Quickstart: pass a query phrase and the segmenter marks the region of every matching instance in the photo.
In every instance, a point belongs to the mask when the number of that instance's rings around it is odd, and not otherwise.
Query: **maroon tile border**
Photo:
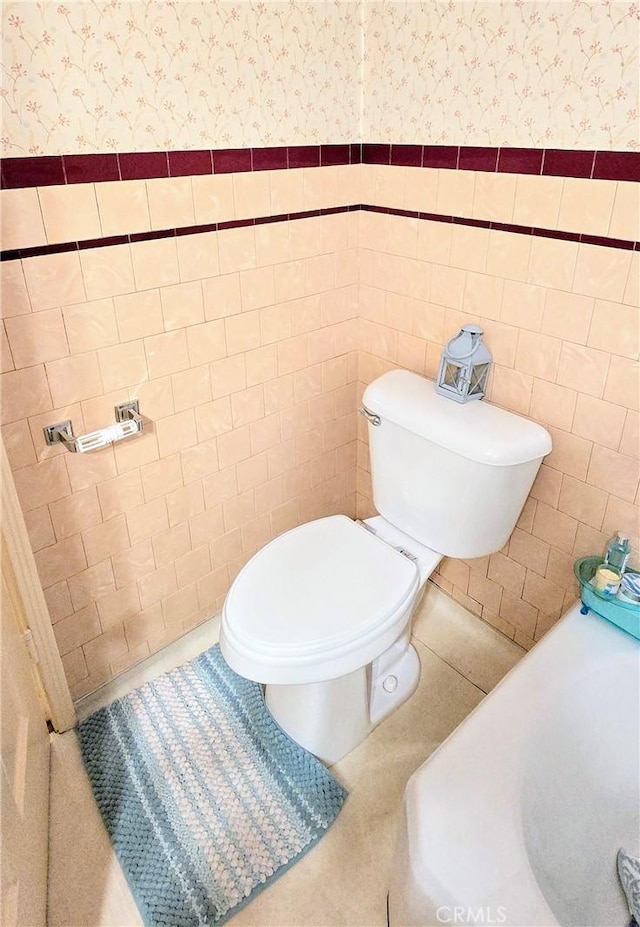
[[[170,238],[215,231],[257,226],[270,223],[296,220],[362,210],[380,214],[412,218],[527,235],[575,242],[619,249],[640,251],[640,242],[636,242],[562,231],[528,227],[491,221],[398,209],[364,204],[354,204],[316,210],[246,219],[115,236],[105,238],[38,246],[30,248],[0,252],[0,261],[9,261],[64,252],[80,251],[94,248]]]
[[[7,189],[63,184],[186,176],[206,174],[288,169],[365,163],[372,164],[583,178],[589,178],[640,182],[640,152],[461,146],[352,143],[348,144],[204,150],[174,150],[162,152],[115,153],[3,159],[1,163],[1,187]]]

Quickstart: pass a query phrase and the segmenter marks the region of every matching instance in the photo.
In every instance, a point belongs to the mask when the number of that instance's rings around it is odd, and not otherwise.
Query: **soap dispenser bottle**
[[[618,532],[608,545],[605,555],[604,561],[605,565],[612,567],[622,574],[625,570],[631,554],[631,544],[628,536]]]

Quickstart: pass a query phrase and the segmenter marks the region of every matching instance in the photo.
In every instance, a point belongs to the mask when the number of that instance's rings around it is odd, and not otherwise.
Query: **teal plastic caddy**
[[[574,573],[580,584],[581,588],[582,613],[586,614],[591,610],[628,633],[640,641],[640,604],[628,603],[616,598],[605,597],[590,583],[598,567],[602,565],[603,561],[601,557],[585,557],[576,561],[574,565]]]

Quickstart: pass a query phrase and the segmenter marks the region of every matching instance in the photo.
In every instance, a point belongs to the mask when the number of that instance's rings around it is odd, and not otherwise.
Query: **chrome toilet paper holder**
[[[43,430],[47,446],[62,443],[67,450],[73,453],[83,453],[101,449],[121,440],[133,437],[143,431],[144,422],[139,410],[139,401],[136,399],[114,406],[116,423],[80,436],[74,436],[72,421],[68,419],[49,426],[45,426]]]

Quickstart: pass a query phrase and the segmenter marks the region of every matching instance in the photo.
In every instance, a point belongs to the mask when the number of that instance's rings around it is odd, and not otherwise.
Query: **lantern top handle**
[[[469,357],[475,352],[484,332],[480,326],[473,324],[469,324],[462,327],[458,335],[453,338],[447,345],[447,351],[449,355],[459,360],[465,359]]]

